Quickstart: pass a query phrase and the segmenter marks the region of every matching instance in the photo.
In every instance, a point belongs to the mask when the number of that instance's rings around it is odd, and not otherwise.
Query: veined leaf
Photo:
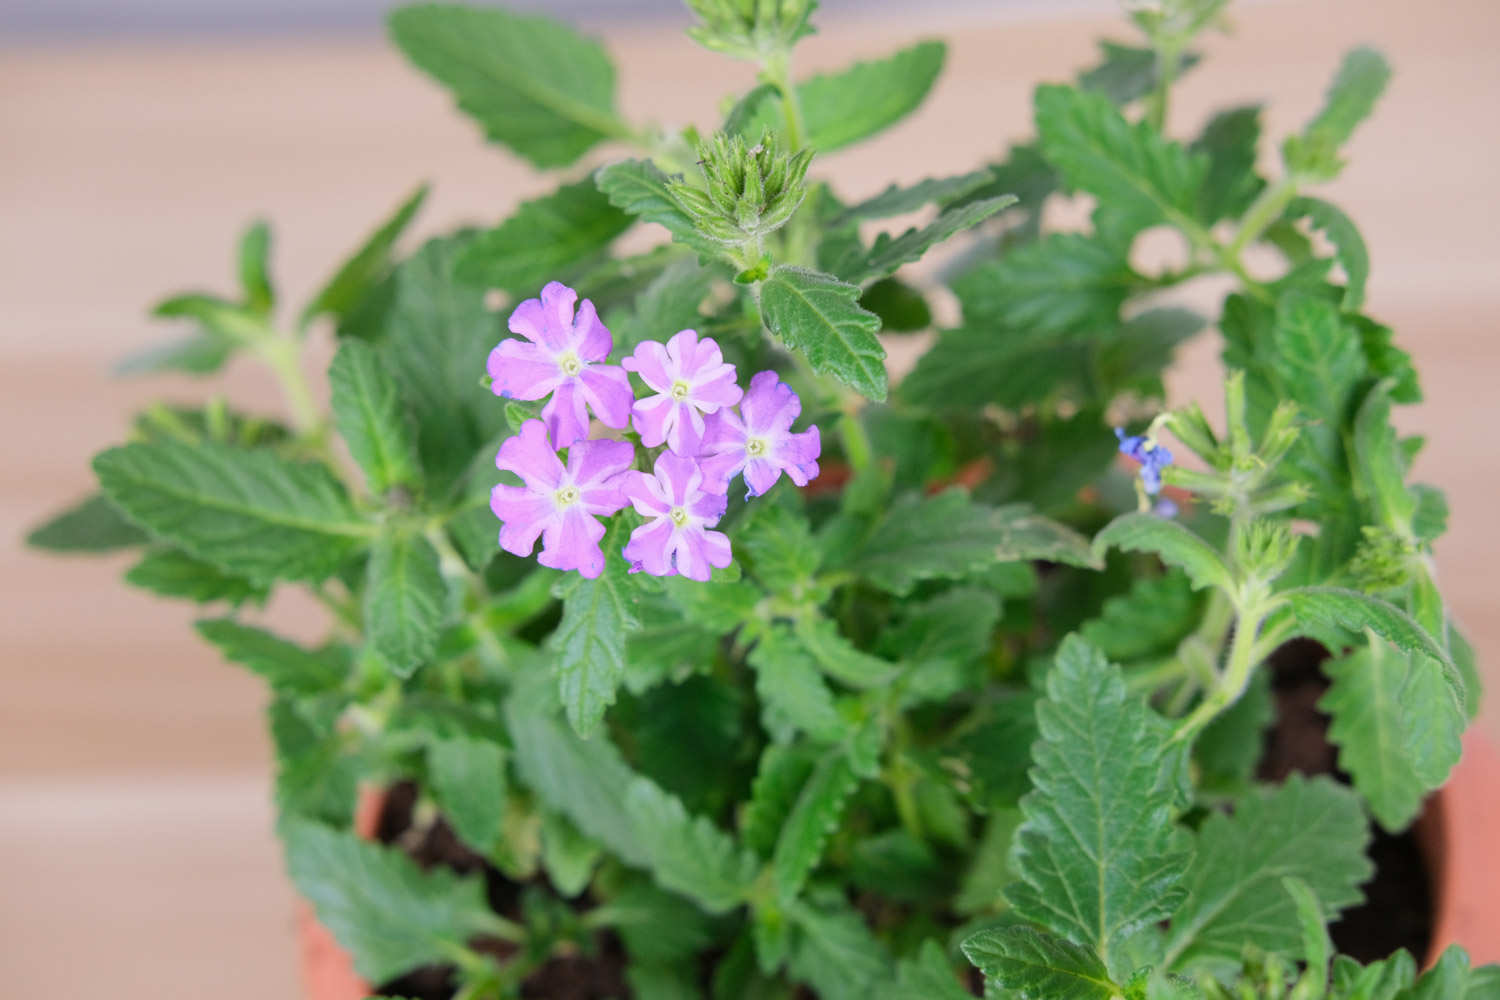
[[[828,839],[837,829],[848,801],[858,784],[858,780],[841,748],[828,752],[809,777],[788,817],[776,843],[772,860],[773,880],[781,900],[791,900],[800,893],[807,879],[820,860]]]
[[[892,977],[892,963],[886,949],[866,925],[861,915],[841,899],[822,900],[813,904],[799,902],[786,909],[800,931],[787,966],[792,977],[813,987],[822,1000],[864,1000],[880,984]]]
[[[488,139],[505,145],[537,167],[560,167],[572,163],[601,140],[629,136],[630,128],[621,121],[615,106],[615,72],[604,48],[558,21],[542,16],[517,14],[501,9],[442,4],[415,4],[394,10],[388,21],[392,37],[410,60],[453,92],[460,108],[479,122]]]
[[[1093,951],[1073,942],[1028,926],[1009,926],[982,931],[963,940],[962,949],[967,958],[983,972],[988,983],[1019,1000],[1110,1000],[1123,992],[1111,980],[1105,965]]]
[[[1285,217],[1289,219],[1307,218],[1313,229],[1323,232],[1334,246],[1336,258],[1346,274],[1346,286],[1341,308],[1354,313],[1362,307],[1370,268],[1369,254],[1363,238],[1354,222],[1338,207],[1324,200],[1305,196],[1294,199],[1286,210]]]
[[[198,632],[218,649],[225,659],[248,669],[264,678],[277,693],[292,695],[314,695],[339,689],[343,684],[350,666],[348,651],[338,647],[313,652],[261,629],[241,624],[229,618],[199,620],[194,624]]]
[[[1406,652],[1426,656],[1440,663],[1456,700],[1461,704],[1464,696],[1463,682],[1446,650],[1405,611],[1381,599],[1355,591],[1331,587],[1312,586],[1293,589],[1278,595],[1288,603],[1297,621],[1306,628],[1314,629],[1334,627],[1357,633],[1367,628]]]
[[[337,571],[369,538],[373,527],[359,519],[341,485],[323,465],[292,463],[271,454],[204,443],[192,446],[173,442],[128,445],[108,450],[95,457],[93,466],[110,501],[138,524],[204,561],[259,582],[275,579],[322,580]]]
[[[763,750],[750,798],[741,816],[741,835],[745,845],[765,857],[771,855],[786,823],[815,765],[814,755],[808,747],[786,743],[771,743]]]
[[[835,707],[832,692],[822,678],[816,660],[783,626],[766,630],[749,656],[749,663],[756,673],[756,691],[761,703],[763,724],[775,740],[788,742],[800,731],[821,742],[837,742],[847,734],[847,726]]]
[[[940,205],[972,193],[993,179],[992,171],[985,169],[951,177],[926,179],[904,187],[893,183],[878,194],[846,208],[828,224],[829,229],[837,229],[850,222],[886,218],[914,211],[932,203]]]
[[[616,555],[624,543],[625,528],[623,522],[617,521],[602,545],[607,554],[604,572],[592,581],[578,574],[567,574],[554,591],[563,600],[563,616],[550,641],[561,700],[571,724],[580,736],[587,737],[595,733],[607,707],[613,703],[626,669],[625,651],[628,635],[640,627],[635,589],[623,559]]]
[[[1201,194],[1199,216],[1206,225],[1226,218],[1237,218],[1247,209],[1266,184],[1256,173],[1257,149],[1261,133],[1260,118],[1261,109],[1257,104],[1227,110],[1213,115],[1191,147],[1192,153],[1207,155],[1209,163]]]
[[[424,537],[392,534],[376,541],[369,563],[364,596],[364,616],[371,644],[396,674],[405,678],[434,655],[444,615],[447,593],[436,552]]]
[[[1218,552],[1187,528],[1176,522],[1151,514],[1134,512],[1118,516],[1096,535],[1093,544],[1095,554],[1101,555],[1111,547],[1154,554],[1166,564],[1183,570],[1196,589],[1212,587],[1232,594],[1236,588],[1233,575]]]
[[[59,553],[102,553],[137,547],[149,541],[148,534],[124,517],[106,497],[95,494],[60,512],[30,531],[25,539],[28,546]]]
[[[903,265],[918,260],[932,247],[973,226],[1016,203],[1016,197],[1008,194],[985,199],[972,201],[942,212],[926,226],[910,228],[897,237],[881,233],[868,251],[861,251],[842,260],[835,270],[848,281],[861,284],[890,275]]]
[[[1379,52],[1370,48],[1356,48],[1346,55],[1326,95],[1323,107],[1301,134],[1288,138],[1282,147],[1288,170],[1320,180],[1333,179],[1343,167],[1338,153],[1362,121],[1369,116],[1388,83],[1391,73],[1389,65]]]
[[[994,511],[994,522],[1003,535],[993,554],[998,563],[1038,560],[1094,569],[1102,568],[1102,564],[1091,548],[1088,539],[1067,526],[1037,513],[1024,503],[1002,505]]]
[[[382,365],[376,350],[360,341],[345,340],[336,354],[329,373],[335,422],[351,453],[363,471],[372,492],[380,496],[394,486],[414,488],[421,482],[411,418],[395,381]]]
[[[415,216],[428,194],[428,187],[424,184],[417,188],[361,245],[339,268],[307,305],[301,314],[300,323],[304,328],[315,318],[327,313],[342,322],[383,277],[389,273],[391,265],[390,257],[395,244]]]
[[[857,304],[860,289],[823,273],[790,266],[778,266],[761,286],[761,305],[766,327],[790,348],[801,353],[817,373],[831,375],[873,400],[884,401],[887,393],[887,375],[883,362],[886,352],[876,337],[880,319]]]
[[[895,981],[883,985],[876,994],[877,1000],[972,1000],[972,995],[959,981],[943,947],[935,940],[927,939],[914,957],[898,961]]]
[[[750,510],[735,534],[737,551],[743,552],[749,560],[751,574],[774,593],[787,593],[797,587],[807,585],[818,568],[820,556],[805,514],[791,509],[786,505],[763,501]]]
[[[1142,282],[1116,249],[1099,240],[1079,234],[1051,234],[1038,241],[1015,248],[995,261],[969,271],[954,283],[968,325],[979,327],[997,325],[1026,333],[1029,337],[1062,332],[1090,333],[1118,326],[1120,309],[1127,296]]]
[[[1263,787],[1237,800],[1234,815],[1212,812],[1198,832],[1197,848],[1184,881],[1188,895],[1172,918],[1163,965],[1167,969],[1237,968],[1247,946],[1298,959],[1302,942],[1294,901],[1282,888],[1279,880],[1288,875],[1300,878],[1315,892],[1328,919],[1361,899],[1359,887],[1373,872],[1364,852],[1369,833],[1356,795],[1325,778],[1305,779],[1294,774],[1281,786]]]
[[[430,789],[445,817],[462,840],[477,851],[487,854],[500,836],[507,791],[504,749],[496,743],[464,737],[435,739],[428,747],[426,757]]]
[[[1120,671],[1080,638],[1071,635],[1063,641],[1047,681],[1047,698],[1036,706],[1040,738],[1033,751],[1032,790],[1020,801],[1026,820],[1017,832],[1010,863],[1019,880],[1005,894],[1017,913],[1108,958],[1134,931],[1172,916],[1185,895],[1179,884],[1189,861],[1185,834],[1173,823],[1176,800],[1169,749],[1170,725],[1142,700],[1128,695]]]
[[[460,279],[505,291],[515,297],[535,296],[547,281],[600,252],[629,227],[632,217],[616,207],[591,178],[586,178],[521,204],[515,213],[497,227],[483,232],[466,248],[457,263],[456,273]]]
[[[200,604],[221,601],[237,606],[247,601],[263,602],[269,592],[268,586],[228,572],[174,548],[149,549],[125,575],[126,582],[162,596],[188,599]]]
[[[1085,623],[1079,633],[1112,661],[1127,662],[1170,651],[1198,625],[1201,605],[1184,573],[1170,572],[1162,576],[1137,578],[1127,592],[1110,598],[1104,602],[1100,616]]]
[[[841,72],[816,76],[795,85],[803,116],[805,144],[820,153],[831,152],[879,133],[907,116],[922,103],[944,65],[947,48],[940,42],[926,40],[882,60],[859,62]]]
[[[661,225],[672,234],[673,239],[709,256],[717,256],[721,250],[719,246],[698,233],[691,216],[683,209],[668,188],[668,177],[651,162],[643,160],[625,160],[602,167],[595,173],[595,183],[615,207],[644,221]]]
[[[840,632],[837,622],[814,612],[798,618],[793,627],[794,638],[811,656],[822,671],[839,682],[857,689],[883,687],[901,672],[898,665],[861,651]]]
[[[743,901],[755,878],[759,867],[757,860],[705,817],[689,817],[680,801],[645,778],[636,778],[624,791],[624,808],[631,821],[636,838],[644,845],[654,877],[664,887],[694,899],[711,912],[728,911]]]

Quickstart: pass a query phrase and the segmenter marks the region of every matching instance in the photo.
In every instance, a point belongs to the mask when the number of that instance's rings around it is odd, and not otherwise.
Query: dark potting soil
[[[1373,878],[1363,886],[1365,902],[1345,912],[1329,930],[1338,951],[1366,963],[1380,959],[1403,947],[1421,962],[1431,942],[1433,915],[1433,887],[1428,869],[1412,829],[1394,836],[1375,826],[1368,854],[1376,869]],[[1327,740],[1328,717],[1317,709],[1317,704],[1329,685],[1319,667],[1328,653],[1316,642],[1298,640],[1284,646],[1270,659],[1277,719],[1268,731],[1258,777],[1269,782],[1283,781],[1292,772],[1327,774],[1348,784],[1349,777],[1337,768],[1336,750]]]

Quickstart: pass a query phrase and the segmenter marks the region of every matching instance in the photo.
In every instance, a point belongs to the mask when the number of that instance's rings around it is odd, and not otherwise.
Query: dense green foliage
[[[1421,397],[1409,359],[1363,307],[1371,257],[1351,219],[1309,190],[1339,174],[1345,145],[1390,75],[1378,53],[1349,54],[1316,118],[1282,143],[1282,168],[1262,177],[1260,109],[1230,108],[1183,140],[1166,133],[1168,101],[1226,0],[1134,4],[1135,44],[1109,43],[1075,82],[1036,89],[1035,134],[998,161],[868,193],[838,193],[819,178],[817,157],[890,128],[923,103],[946,51],[934,40],[801,82],[788,69],[813,0],[691,0],[696,42],[759,66],[759,83],[700,131],[663,135],[623,118],[606,48],[556,21],[489,8],[420,3],[393,13],[392,38],[495,141],[560,180],[490,229],[457,231],[397,252],[426,192],[410,195],[299,311],[278,300],[261,223],[239,245],[237,293],[172,297],[156,313],[194,326],[188,339],[129,361],[127,370],[213,373],[237,355],[263,362],[286,389],[290,422],[233,412],[221,399],[201,409],[153,408],[93,463],[103,490],[34,531],[31,543],[54,551],[139,551],[127,581],[161,595],[217,606],[197,628],[227,659],[267,680],[289,874],[374,985],[426,964],[449,965],[465,1000],[510,997],[547,961],[619,938],[636,997],[677,997],[957,1000],[981,974],[990,996],[1021,998],[1492,998],[1499,977],[1452,951],[1421,980],[1405,952],[1368,967],[1333,955],[1324,925],[1362,898],[1370,820],[1399,832],[1453,767],[1477,690],[1471,655],[1434,584],[1429,552],[1447,517],[1441,493],[1406,480],[1419,443],[1393,431],[1390,408]],[[802,491],[783,480],[753,506],[732,498],[724,523],[736,560],[706,583],[628,572],[617,522],[596,580],[499,552],[489,501],[497,446],[537,409],[493,396],[480,380],[509,308],[554,278],[595,301],[621,353],[689,326],[714,336],[743,372],[778,365],[823,431],[823,478]],[[1322,776],[1258,784],[1270,654],[1297,636],[1330,650],[1323,707],[1352,788]],[[477,874],[423,867],[352,830],[357,786],[416,785],[410,843],[440,823],[519,891],[520,904],[497,914]],[[1206,329],[1222,339],[1227,407],[1217,427],[1194,405],[1164,412],[1162,374],[1180,343]],[[331,612],[327,641],[310,649],[240,619],[279,586],[306,586]],[[1164,477],[1180,514],[1159,508],[1117,455],[1112,423],[1174,442]],[[927,330],[953,299],[959,310],[904,380],[889,380],[881,334]],[[1170,292],[1208,274],[1233,281],[1217,318],[1171,307]],[[303,380],[303,348],[336,337],[326,415]],[[1131,252],[1142,232],[1166,229],[1181,243],[1180,265],[1144,269]],[[1043,204],[1090,198],[1092,221],[1079,232],[1043,232]],[[640,223],[660,245],[624,255],[615,240]],[[1279,267],[1250,271],[1250,248],[1279,253]]]

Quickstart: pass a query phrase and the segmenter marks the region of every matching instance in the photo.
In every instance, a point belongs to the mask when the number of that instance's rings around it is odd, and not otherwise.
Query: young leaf
[[[740,817],[741,840],[749,847],[765,858],[771,855],[787,820],[815,766],[815,757],[807,746],[785,743],[770,743],[762,752],[757,773],[752,786],[751,795]]]
[[[1105,965],[1090,949],[1040,930],[1025,926],[1009,926],[982,931],[965,939],[961,945],[965,956],[985,974],[986,982],[1020,1000],[1110,1000],[1123,992],[1111,980]]]
[[[1304,979],[1313,989],[1312,996],[1321,995],[1327,982],[1328,966],[1333,953],[1333,946],[1327,930],[1323,907],[1312,887],[1296,876],[1283,876],[1280,880],[1283,887],[1292,898],[1302,938],[1302,955],[1305,965]],[[1301,996],[1294,992],[1293,997]]]
[[[947,49],[941,42],[925,41],[880,60],[859,62],[839,73],[815,76],[796,86],[805,125],[804,144],[820,153],[827,153],[862,140],[887,129],[915,110],[922,103],[944,65]]]
[[[155,535],[220,568],[259,581],[286,579],[317,581],[334,574],[365,542],[373,528],[359,518],[341,485],[324,466],[289,462],[265,451],[248,451],[212,444],[187,445],[165,442],[115,447],[95,457],[94,468],[111,502]]]
[[[1025,818],[1012,849],[1010,866],[1019,879],[1005,894],[1018,914],[1080,944],[1087,944],[1106,959],[1137,929],[1171,917],[1185,895],[1178,884],[1189,864],[1186,839],[1173,820],[1176,798],[1169,757],[1170,726],[1143,701],[1128,695],[1120,671],[1080,638],[1069,635],[1060,648],[1047,681],[1047,698],[1036,707],[1041,738],[1034,748],[1033,790],[1021,800]]]
[[[94,494],[50,518],[30,531],[26,537],[26,545],[55,553],[102,553],[137,547],[149,541],[147,533],[125,518],[105,496]]]
[[[1195,589],[1210,587],[1232,594],[1236,587],[1232,572],[1217,552],[1193,532],[1179,523],[1146,513],[1128,513],[1117,517],[1096,535],[1093,544],[1094,552],[1101,556],[1111,547],[1154,554],[1166,564],[1184,570]]]
[[[236,350],[262,338],[266,333],[265,318],[245,305],[208,294],[190,293],[168,298],[152,308],[152,317],[192,320],[197,330],[187,338],[131,355],[118,363],[113,371],[120,375],[145,374],[164,371],[179,371],[197,375],[213,373],[219,369]]]
[[[1057,333],[1088,333],[1118,325],[1121,305],[1141,281],[1118,251],[1101,240],[1078,234],[1051,234],[1038,241],[1009,251],[997,260],[968,272],[953,284],[963,309],[965,322],[975,327],[1004,326],[1030,338]]]
[[[1180,572],[1169,572],[1160,577],[1138,577],[1126,593],[1109,598],[1104,602],[1100,616],[1087,622],[1079,629],[1080,635],[1111,660],[1126,663],[1153,655],[1169,653],[1197,626],[1201,612],[1200,604],[1186,575]]]
[[[626,669],[625,651],[628,635],[640,627],[635,586],[628,575],[628,565],[616,554],[624,543],[624,522],[616,522],[603,544],[607,555],[604,572],[592,581],[578,574],[567,574],[554,591],[563,602],[563,616],[550,641],[561,702],[574,729],[586,739],[596,731],[607,707],[613,704]]]
[[[1301,938],[1294,900],[1282,890],[1280,879],[1295,875],[1313,889],[1327,918],[1362,899],[1359,887],[1373,871],[1363,852],[1369,835],[1359,801],[1353,793],[1325,778],[1306,779],[1294,774],[1281,786],[1261,787],[1237,801],[1234,815],[1212,812],[1199,830],[1196,850],[1184,882],[1188,895],[1172,918],[1162,965],[1166,969],[1237,968],[1247,946],[1293,959],[1300,957]]]
[[[820,675],[817,661],[783,626],[767,629],[747,659],[756,674],[756,691],[761,704],[763,724],[774,739],[782,742],[791,741],[800,730],[819,742],[837,743],[847,735],[847,726],[835,707],[832,693]]]
[[[241,624],[229,618],[199,620],[194,625],[200,635],[215,646],[226,660],[244,667],[263,677],[278,694],[295,695],[314,695],[336,690],[343,685],[350,666],[347,650],[337,647],[312,652],[261,629]]]
[[[691,216],[684,210],[668,188],[669,177],[648,160],[625,160],[602,167],[595,174],[595,183],[613,206],[645,222],[657,223],[667,229],[675,240],[696,250],[704,256],[717,257],[721,250],[720,246],[699,234]]]
[[[905,187],[893,183],[877,195],[848,207],[828,223],[829,230],[836,230],[851,222],[886,218],[911,212],[933,203],[941,205],[973,193],[993,179],[992,171],[985,169],[951,177],[926,179]]]
[[[126,582],[162,596],[188,599],[200,604],[221,601],[237,606],[247,601],[263,602],[269,592],[268,586],[225,571],[176,549],[168,548],[149,549],[125,575]]]
[[[1207,156],[1209,164],[1202,188],[1198,215],[1206,225],[1226,218],[1236,218],[1245,212],[1266,184],[1255,172],[1257,152],[1261,131],[1259,105],[1251,105],[1227,110],[1213,116],[1190,148],[1193,153]]]
[[[334,421],[356,462],[363,471],[371,491],[378,496],[397,486],[413,489],[421,482],[411,419],[395,381],[382,365],[375,349],[359,341],[346,339],[340,346],[329,370]]]
[[[300,894],[312,904],[320,921],[350,954],[358,974],[373,982],[388,980],[419,965],[448,962],[456,950],[466,948],[469,939],[493,930],[498,921],[486,902],[482,880],[476,876],[459,876],[440,866],[424,872],[404,853],[362,840],[351,832],[340,832],[307,820],[293,820],[283,828],[288,871]]]
[[[1295,173],[1304,173],[1317,180],[1330,180],[1340,172],[1342,164],[1338,157],[1339,152],[1361,122],[1368,117],[1392,75],[1389,65],[1380,53],[1370,48],[1357,48],[1346,55],[1328,92],[1322,109],[1301,134],[1286,139],[1283,150],[1288,169]]]
[[[778,894],[783,901],[795,898],[818,863],[829,838],[839,826],[845,808],[859,781],[851,769],[845,753],[839,748],[828,752],[807,780],[777,840],[772,860],[773,881]]]
[[[300,324],[304,329],[312,320],[326,314],[342,322],[390,270],[390,257],[395,244],[415,216],[428,194],[428,187],[424,184],[416,189],[345,261],[305,307],[300,318]]]
[[[1305,196],[1294,199],[1287,209],[1284,217],[1290,219],[1307,218],[1313,229],[1323,232],[1334,246],[1336,258],[1346,274],[1346,287],[1341,306],[1345,311],[1356,312],[1363,306],[1366,285],[1370,270],[1369,254],[1363,238],[1354,222],[1338,207],[1324,200]]]
[[[883,362],[886,352],[876,337],[880,319],[857,304],[860,288],[816,271],[789,266],[778,266],[761,285],[761,306],[766,327],[790,348],[801,353],[817,373],[831,375],[874,401],[884,401],[887,393],[887,375]]]
[[[1401,653],[1378,639],[1366,647],[1323,665],[1332,683],[1318,707],[1331,716],[1328,739],[1339,747],[1339,766],[1349,773],[1380,824],[1390,831],[1401,831],[1415,818],[1428,792],[1442,784],[1461,753],[1460,737],[1466,723],[1462,707],[1442,680],[1441,672],[1428,660]]]
[[[1280,596],[1289,604],[1297,622],[1307,629],[1341,628],[1353,632],[1369,629],[1405,652],[1427,656],[1441,664],[1455,699],[1462,703],[1464,692],[1463,682],[1446,650],[1405,611],[1381,599],[1355,591],[1331,587],[1311,586],[1285,591]]]
[[[240,285],[247,308],[258,315],[265,316],[270,314],[274,305],[275,297],[269,274],[269,257],[271,242],[271,232],[268,224],[262,220],[256,220],[241,236],[238,248],[238,268]]]
[[[404,535],[387,535],[376,541],[369,563],[364,596],[364,616],[371,644],[396,674],[405,678],[433,656],[444,617],[447,594],[437,554],[424,537]]]
[[[461,109],[477,120],[490,140],[502,143],[540,169],[571,164],[600,141],[631,134],[615,108],[615,72],[604,48],[558,21],[544,16],[514,14],[502,9],[440,4],[416,4],[396,9],[388,19],[392,38],[411,61],[452,91]]]
[[[203,375],[215,373],[227,362],[237,348],[235,342],[209,330],[201,330],[181,339],[134,353],[120,360],[112,369],[115,375],[127,376],[175,371],[193,375]]]
[[[481,853],[488,853],[500,836],[507,792],[505,750],[495,743],[463,737],[435,739],[428,745],[426,757],[430,789],[445,817],[463,842]]]
[[[930,223],[922,227],[912,227],[896,238],[882,232],[868,251],[861,250],[842,260],[835,269],[840,276],[851,282],[861,284],[890,275],[903,265],[918,260],[932,247],[1017,203],[1014,195],[1002,195],[974,201],[943,211]]]
[[[592,178],[586,178],[521,204],[515,213],[497,227],[481,233],[465,250],[457,262],[456,276],[488,288],[498,288],[518,298],[535,296],[547,281],[601,252],[632,223],[632,217],[613,205]]]

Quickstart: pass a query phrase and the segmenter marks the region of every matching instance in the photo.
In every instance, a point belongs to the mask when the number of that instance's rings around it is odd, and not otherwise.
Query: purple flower
[[[569,449],[566,469],[552,448],[543,422],[533,419],[522,424],[519,434],[506,440],[498,452],[496,466],[520,476],[524,486],[495,485],[491,495],[491,509],[502,522],[499,538],[500,548],[519,556],[529,556],[539,535],[544,540],[538,563],[560,570],[578,570],[584,577],[597,578],[605,566],[600,543],[606,530],[597,517],[612,515],[629,503],[621,491],[622,475],[633,463],[634,449],[629,443],[602,439],[576,443]]]
[[[725,408],[712,418],[703,444],[705,476],[711,488],[727,493],[729,481],[743,471],[748,497],[760,496],[772,487],[784,471],[797,486],[804,486],[819,474],[820,435],[817,426],[795,433],[789,429],[801,412],[800,399],[773,371],[763,371],[753,377],[737,413]]]
[[[654,341],[643,342],[621,363],[626,370],[636,372],[657,394],[633,403],[633,425],[648,448],[665,444],[674,452],[690,456],[697,455],[705,429],[704,416],[739,402],[743,394],[736,382],[736,366],[724,362],[720,348],[712,338],[699,339],[695,330],[682,330],[665,345]]]
[[[1160,492],[1162,486],[1161,471],[1174,461],[1171,451],[1145,436],[1127,436],[1122,428],[1116,427],[1114,431],[1119,441],[1119,451],[1141,463],[1141,480],[1147,494],[1154,496]]]
[[[623,552],[633,571],[643,571],[654,576],[680,575],[698,581],[710,580],[710,567],[725,568],[733,559],[729,539],[721,532],[707,530],[720,521],[727,504],[727,496],[705,491],[703,476],[696,460],[667,451],[659,455],[652,475],[639,472],[626,473],[620,488],[633,504],[636,511],[650,520],[633,531]]]
[[[523,400],[536,400],[552,394],[541,415],[555,445],[562,449],[588,436],[589,409],[607,426],[618,429],[626,427],[634,395],[627,375],[621,367],[597,364],[605,359],[614,345],[611,334],[599,319],[591,301],[585,299],[574,314],[577,292],[555,281],[543,287],[540,298],[521,301],[509,318],[508,328],[526,340],[504,339],[489,355],[487,369],[495,395]]]

